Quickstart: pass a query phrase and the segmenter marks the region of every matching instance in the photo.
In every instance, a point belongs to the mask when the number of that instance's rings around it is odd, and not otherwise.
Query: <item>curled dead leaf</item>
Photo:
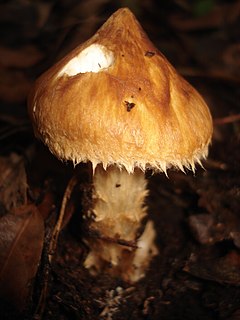
[[[42,58],[43,60],[43,55],[37,48],[33,46],[28,45],[18,49],[7,48],[7,47],[0,46],[0,59],[1,63],[0,64],[5,67],[10,67],[27,68],[32,66],[39,62]]]
[[[26,303],[28,298],[31,294],[32,283],[37,271],[42,251],[44,236],[44,223],[41,215],[34,205],[27,205],[16,209],[14,213],[7,214],[0,219],[0,294],[1,300],[5,301],[10,304],[18,310],[21,311],[26,307]]]
[[[179,30],[184,31],[189,31],[206,29],[211,28],[220,28],[228,24],[232,24],[239,19],[240,11],[240,4],[238,0],[234,5],[232,4],[217,5],[207,14],[199,17],[185,16],[177,14],[170,16],[170,22],[173,27]]]
[[[2,68],[0,71],[0,78],[1,76],[0,85],[0,99],[8,103],[21,102],[25,100],[30,89],[32,85],[32,81],[25,75],[23,71],[7,68]]]
[[[21,206],[25,204],[27,200],[27,179],[24,165],[24,161],[22,157],[12,152],[8,157],[0,157],[0,201],[1,205],[5,208],[7,212],[11,211],[13,208]]]
[[[238,251],[234,250],[229,252],[223,256],[214,256],[212,251],[207,249],[203,249],[201,253],[192,253],[185,265],[183,269],[186,272],[198,278],[207,280],[215,282],[222,284],[229,284],[233,285],[238,286],[240,285],[240,276],[239,272],[240,264],[240,256]]]

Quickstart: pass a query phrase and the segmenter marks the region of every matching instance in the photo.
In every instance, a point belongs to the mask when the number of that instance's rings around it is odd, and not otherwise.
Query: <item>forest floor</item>
[[[130,284],[105,274],[93,277],[84,268],[82,263],[87,251],[81,240],[81,197],[86,186],[84,166],[75,168],[69,163],[62,163],[53,157],[47,149],[35,139],[27,113],[27,95],[36,77],[79,43],[90,37],[110,14],[118,8],[113,1],[91,1],[90,7],[83,1],[64,1],[32,2],[12,1],[0,5],[1,40],[0,51],[1,71],[0,94],[0,292],[1,299],[0,308],[1,319],[82,319],[86,320],[103,319],[111,320],[172,319],[223,319],[234,320],[240,318],[240,105],[240,1],[194,1],[194,6],[187,1],[147,1],[140,5],[137,1],[121,1],[122,5],[130,5],[153,42],[163,52],[182,75],[201,93],[208,104],[214,121],[214,132],[208,159],[202,163],[204,168],[197,167],[196,173],[168,171],[168,178],[164,174],[146,175],[150,192],[147,200],[148,212],[156,227],[159,255],[154,258],[145,277],[136,283]],[[52,251],[52,236],[57,224],[59,213],[66,199],[65,215],[61,231],[57,239],[56,248]],[[73,193],[67,194],[71,180],[77,171],[79,179]]]

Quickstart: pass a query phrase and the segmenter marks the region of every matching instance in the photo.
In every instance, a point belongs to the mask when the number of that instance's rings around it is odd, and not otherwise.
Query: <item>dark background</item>
[[[1,314],[4,319],[145,319],[240,319],[240,189],[239,181],[240,143],[240,1],[194,0],[157,1],[149,0],[136,1],[78,0],[44,1],[11,0],[0,2],[0,248],[0,274]],[[114,11],[127,5],[134,13],[153,42],[183,76],[200,91],[208,104],[214,120],[214,133],[208,160],[204,164],[204,169],[199,167],[195,175],[189,173],[169,172],[169,179],[160,174],[148,177],[150,192],[148,200],[149,214],[157,226],[159,255],[153,262],[145,278],[136,284],[131,285],[103,274],[93,279],[82,267],[81,262],[85,252],[80,237],[72,226],[72,221],[80,221],[78,202],[83,192],[80,186],[76,189],[66,210],[64,227],[58,240],[58,247],[53,259],[49,264],[49,243],[68,183],[75,171],[71,164],[62,163],[55,159],[42,144],[34,138],[27,113],[27,95],[36,78],[73,48],[93,35],[99,27]],[[28,245],[32,240],[33,234],[38,235],[34,249]],[[29,289],[22,289],[27,283]]]

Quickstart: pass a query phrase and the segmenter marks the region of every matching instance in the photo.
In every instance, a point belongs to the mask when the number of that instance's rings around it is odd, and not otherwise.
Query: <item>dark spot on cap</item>
[[[146,57],[150,57],[150,58],[154,56],[155,54],[155,52],[150,51],[146,51],[145,55]]]
[[[132,109],[133,108],[135,107],[135,103],[126,101],[124,101],[127,108],[127,112],[130,112]]]
[[[138,89],[140,92],[142,90],[140,86]]]
[[[115,184],[116,189],[117,188],[121,187],[121,184],[117,184],[119,183]]]

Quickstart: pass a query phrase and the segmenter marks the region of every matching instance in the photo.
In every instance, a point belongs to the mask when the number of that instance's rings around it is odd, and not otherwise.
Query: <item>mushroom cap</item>
[[[75,163],[91,161],[94,168],[99,162],[105,167],[114,164],[120,167],[125,167],[128,172],[133,172],[135,167],[139,167],[143,170],[150,168],[166,172],[167,167],[175,167],[182,170],[186,167],[194,170],[194,164],[207,156],[209,143],[212,135],[212,119],[206,103],[195,89],[179,75],[167,60],[151,42],[130,10],[125,7],[115,12],[96,33],[93,37],[76,48],[46,72],[37,80],[29,98],[29,112],[36,136],[40,138],[59,159],[72,161]]]

